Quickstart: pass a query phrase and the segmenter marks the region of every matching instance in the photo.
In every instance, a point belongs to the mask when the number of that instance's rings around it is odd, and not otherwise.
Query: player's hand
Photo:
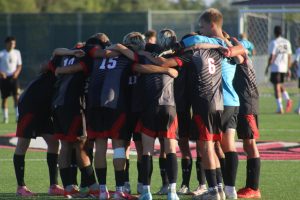
[[[231,39],[231,41],[234,46],[241,45],[239,41],[238,42],[237,38],[233,37],[229,38]]]
[[[13,79],[17,79],[19,75],[19,73],[15,73],[17,72],[13,73],[12,77]]]
[[[290,68],[287,72],[287,76],[288,80],[290,80],[292,76],[292,75]]]
[[[85,56],[85,52],[83,50],[77,49],[75,50],[73,50],[73,55],[77,57],[81,57]]]
[[[177,70],[172,68],[168,68],[167,70],[168,70],[167,74],[173,78],[176,78],[178,75],[178,71]]]
[[[55,72],[55,76],[61,75],[60,74],[60,68],[56,68]]]
[[[265,70],[265,75],[268,75],[268,71],[269,67],[268,65]]]
[[[0,72],[0,78],[5,79],[7,78],[6,74],[4,72]]]
[[[231,53],[230,49],[226,47],[221,46],[217,49],[226,57],[229,57]]]

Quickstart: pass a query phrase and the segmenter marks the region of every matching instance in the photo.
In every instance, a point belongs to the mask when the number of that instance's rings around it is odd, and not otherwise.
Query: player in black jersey
[[[43,67],[42,72],[38,77],[31,81],[19,99],[18,103],[19,117],[16,134],[18,140],[13,159],[16,177],[18,183],[17,194],[19,196],[31,196],[35,195],[26,186],[24,181],[25,161],[25,155],[30,143],[31,139],[42,136],[46,142],[48,147],[47,150],[47,161],[50,179],[50,185],[48,193],[51,195],[64,195],[64,189],[58,185],[58,172],[57,163],[59,143],[53,137],[53,123],[51,117],[51,100],[53,93],[55,80],[56,80],[54,73],[56,68],[60,63],[61,57],[56,56],[49,61],[50,62]]]
[[[169,73],[169,70],[157,67],[158,70],[154,71],[148,68],[139,67],[134,65],[134,62],[121,55],[116,55],[112,58],[102,58],[94,60],[93,67],[93,72],[90,78],[89,88],[88,103],[89,108],[88,115],[88,137],[96,139],[96,152],[95,167],[99,182],[104,188],[103,194],[100,188],[100,198],[107,199],[109,196],[106,186],[106,147],[108,138],[112,138],[114,151],[114,165],[115,167],[117,192],[114,194],[114,198],[126,198],[126,195],[123,193],[124,179],[125,155],[124,142],[128,140],[129,133],[126,121],[129,105],[128,80],[133,71],[137,71],[145,73],[155,72],[164,73]],[[72,73],[84,70],[82,66],[77,64],[63,71],[66,73]],[[102,50],[102,56],[110,56],[110,50]],[[140,42],[144,43],[142,36],[138,33],[135,33]],[[131,59],[138,57],[135,55],[131,55]]]
[[[256,141],[259,137],[258,123],[259,95],[257,85],[255,72],[252,61],[249,57],[245,55],[245,61],[241,64],[237,65],[236,73],[234,79],[233,83],[240,100],[240,105],[238,117],[237,130],[238,138],[243,140],[243,146],[244,150],[247,154],[246,186],[237,192],[239,198],[261,198],[261,194],[259,188],[260,166],[260,155],[258,149],[256,145]],[[234,44],[239,44],[236,40]]]
[[[98,38],[90,38],[86,43],[86,45],[81,50],[85,52],[85,56],[81,58],[77,58],[73,56],[64,56],[62,64],[64,66],[56,69],[56,75],[60,71],[64,71],[70,65],[77,63],[83,67],[84,71],[72,74],[62,75],[58,76],[58,80],[56,82],[56,91],[52,103],[54,114],[54,119],[55,137],[61,141],[61,148],[59,162],[60,172],[63,184],[65,188],[65,195],[66,197],[78,195],[78,191],[73,184],[71,175],[72,171],[70,169],[71,153],[74,146],[76,150],[77,162],[81,172],[81,195],[90,195],[94,196],[99,194],[99,189],[95,179],[94,171],[87,153],[84,148],[86,140],[85,120],[83,110],[82,108],[83,104],[82,98],[84,94],[84,88],[86,81],[91,69],[92,56],[98,48],[97,46],[102,44]]]

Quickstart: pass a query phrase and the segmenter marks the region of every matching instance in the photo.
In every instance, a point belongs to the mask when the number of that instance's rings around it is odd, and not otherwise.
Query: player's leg
[[[25,155],[30,143],[30,141],[31,139],[19,137],[18,140],[14,155],[13,160],[15,172],[16,177],[18,186],[17,189],[17,193],[15,193],[19,196],[33,196],[34,194],[27,188],[24,180],[25,164]]]
[[[197,188],[193,191],[193,194],[197,196],[198,195],[200,195],[207,191],[206,183],[205,172],[203,166],[203,161],[201,152],[200,147],[200,142],[198,139],[196,142],[196,149],[197,157],[195,165],[196,163],[196,169],[198,184]]]
[[[114,149],[113,161],[115,176],[116,191],[113,198],[120,198],[124,196],[124,192],[125,174],[126,158],[125,147],[125,141],[122,139],[114,139],[113,137],[112,141],[113,151]]]
[[[7,123],[9,122],[9,118],[8,103],[8,97],[10,96],[10,92],[9,81],[6,77],[6,79],[1,79],[0,87],[1,93],[1,105],[3,116],[3,123]]]
[[[148,136],[147,134],[142,133],[142,142],[143,148],[142,165],[143,173],[144,171],[142,178],[143,187],[143,191],[140,197],[138,198],[141,200],[152,200],[152,197],[150,189],[151,179],[153,168],[153,163],[152,156],[154,151],[154,147],[155,137]]]
[[[216,171],[216,176],[218,188],[218,191],[221,198],[221,200],[224,199],[224,200],[226,199],[225,194],[223,188],[223,175],[220,163],[220,158],[225,158],[225,155],[222,149],[221,145],[219,141],[216,141],[214,147],[215,145],[215,153]]]
[[[16,122],[18,119],[19,115],[18,108],[19,92],[19,87],[18,80],[16,79],[12,79],[11,82],[11,89],[13,97],[15,112]]]
[[[192,168],[192,157],[189,146],[189,138],[187,137],[183,137],[179,139],[178,143],[181,153],[182,157],[181,161],[182,173],[182,180],[181,187],[178,193],[181,194],[190,194],[190,186],[189,186]]]
[[[256,144],[256,140],[259,136],[257,124],[257,115],[239,115],[238,119],[238,123],[237,130],[239,139],[243,139],[243,146],[244,150],[247,154],[247,158],[246,181],[246,186],[237,192],[239,198],[260,198],[261,194],[259,188],[260,166],[260,157],[258,149]]]
[[[107,139],[97,138],[96,137],[95,144],[96,150],[95,155],[94,164],[97,177],[100,188],[100,189],[99,199],[103,199],[102,200],[110,198],[106,183],[107,171],[107,162],[106,158],[107,146]]]
[[[288,92],[284,86],[282,82],[281,87],[281,93],[283,98],[286,102],[286,111],[287,113],[291,111],[292,109],[292,101],[289,96]]]
[[[169,183],[167,174],[166,169],[167,160],[165,150],[164,140],[163,138],[159,138],[160,147],[159,164],[161,180],[162,180],[162,185],[160,189],[156,194],[160,195],[164,195],[168,193],[168,187]]]
[[[9,118],[8,103],[8,97],[2,97],[2,102],[1,106],[2,106],[3,119],[3,123],[7,123],[6,124],[9,122]]]
[[[178,145],[180,149],[182,157],[181,159],[182,175],[182,181],[181,186],[178,192],[180,194],[190,194],[190,188],[189,186],[192,168],[192,157],[191,152],[189,146],[189,133],[190,129],[191,115],[189,111],[187,112],[179,112],[177,113],[178,117],[178,134],[179,136]]]
[[[285,113],[284,112],[282,103],[281,88],[281,77],[280,73],[276,72],[272,72],[271,75],[271,79],[270,79],[273,85],[274,89],[274,93],[276,101],[277,108],[276,113],[281,114]]]
[[[42,135],[47,144],[47,163],[49,172],[50,186],[48,192],[48,194],[53,195],[64,195],[64,189],[60,186],[58,184],[58,160],[59,142],[50,134],[44,134]]]
[[[174,200],[179,199],[176,193],[176,186],[178,170],[177,158],[176,154],[177,140],[175,139],[168,138],[164,138],[165,153],[166,153],[167,160],[166,169],[168,177],[169,183],[168,199],[170,200]]]
[[[131,194],[131,190],[129,178],[129,172],[130,162],[129,158],[130,154],[130,142],[132,141],[128,140],[130,141],[125,141],[125,148],[126,162],[125,166],[124,181],[124,192],[129,193],[127,194]]]
[[[142,162],[143,148],[141,138],[141,134],[139,133],[134,133],[133,138],[134,141],[137,154],[137,170],[138,174],[137,193],[140,194],[142,193],[143,188],[142,177],[143,175]]]

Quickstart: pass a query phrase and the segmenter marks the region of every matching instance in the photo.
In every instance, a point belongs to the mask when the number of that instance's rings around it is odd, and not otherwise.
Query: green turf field
[[[300,191],[298,187],[300,183],[300,161],[262,161],[260,188],[262,193],[263,200],[295,200],[300,199]],[[271,89],[267,88],[262,90],[260,102],[260,128],[261,140],[276,141],[281,141],[300,142],[300,116],[293,113],[278,115],[274,114],[276,108],[274,98],[271,93]],[[45,153],[41,152],[29,152],[26,157],[26,163],[25,180],[29,188],[33,191],[39,193],[38,197],[29,199],[50,199],[46,194],[48,186],[48,177],[47,166],[45,158]],[[13,150],[9,149],[0,149],[0,199],[19,199],[15,197],[16,182],[14,173],[12,160],[13,154]],[[158,159],[154,159],[154,168],[152,182],[152,191],[156,192],[161,184],[158,167]],[[9,124],[0,124],[0,134],[11,133],[15,131],[14,115],[12,111],[10,118],[11,120]],[[237,188],[243,187],[245,180],[245,161],[240,161],[237,179]],[[134,194],[136,191],[136,166],[135,157],[132,158],[130,169],[131,184]],[[108,170],[108,175],[107,179],[109,189],[113,189],[114,183],[114,179],[113,170]],[[193,165],[193,169],[191,181],[191,189],[196,188],[196,180],[195,165]],[[293,89],[291,96],[294,101],[294,108],[298,101],[297,89]],[[179,169],[178,182],[181,183],[181,171]],[[108,162],[108,169],[113,169],[111,162]],[[153,196],[156,199],[166,199],[166,197]],[[180,199],[191,199],[191,197],[183,197]],[[179,168],[180,169],[180,161]]]

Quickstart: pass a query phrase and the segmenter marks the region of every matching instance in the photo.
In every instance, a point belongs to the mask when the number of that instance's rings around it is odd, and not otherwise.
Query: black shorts
[[[298,88],[300,88],[300,76],[298,79]]]
[[[196,127],[192,129],[193,136],[192,137],[193,140],[210,141],[219,141],[222,139],[221,122],[221,111],[215,111],[217,112],[209,113],[194,113],[192,119],[193,121],[191,125]]]
[[[152,107],[147,109],[146,111],[142,113],[136,129],[137,132],[140,132],[154,138],[158,137],[163,138],[173,139],[177,139],[178,123],[176,111],[176,108],[173,106],[159,106],[152,108]]]
[[[224,110],[221,117],[222,127],[223,134],[224,133],[226,133],[226,130],[229,129],[236,129],[237,125],[237,116],[239,112],[239,107],[235,106],[224,106]]]
[[[190,133],[191,117],[191,113],[188,111],[184,112],[179,112],[177,113],[178,119],[178,131],[179,139],[182,138],[188,138],[190,137]]]
[[[20,113],[17,125],[16,136],[18,137],[25,138],[29,139],[38,137],[42,135],[43,134],[51,134],[51,136],[54,132],[53,126],[53,122],[51,116],[49,112],[38,112],[40,113],[34,112],[30,112],[26,113]]]
[[[93,108],[88,110],[88,129],[87,127],[88,136],[90,139],[94,139],[98,138],[105,139],[109,138],[114,139],[120,139],[124,140],[129,141],[131,137],[127,122],[127,114],[124,112],[109,108],[101,107],[97,107],[99,108]]]
[[[19,86],[18,79],[13,79],[12,76],[10,76],[5,79],[0,79],[0,83],[1,97],[3,99],[8,97],[12,95],[14,96],[19,95]]]
[[[140,112],[131,112],[129,115],[127,123],[128,123],[128,128],[131,135],[132,135],[133,141],[141,141],[141,133],[136,130],[137,129],[137,125],[140,118],[141,114]]]
[[[244,115],[240,114],[238,116],[237,130],[237,134],[239,139],[258,139],[259,137],[258,123],[258,119],[257,115],[253,114]]]
[[[84,136],[83,123],[83,115],[80,108],[74,108],[56,107],[53,112],[54,132],[54,137],[57,139],[70,142],[76,142],[80,137]]]
[[[270,79],[271,83],[276,84],[280,83],[284,83],[285,79],[286,73],[275,72],[271,72],[271,76]]]

